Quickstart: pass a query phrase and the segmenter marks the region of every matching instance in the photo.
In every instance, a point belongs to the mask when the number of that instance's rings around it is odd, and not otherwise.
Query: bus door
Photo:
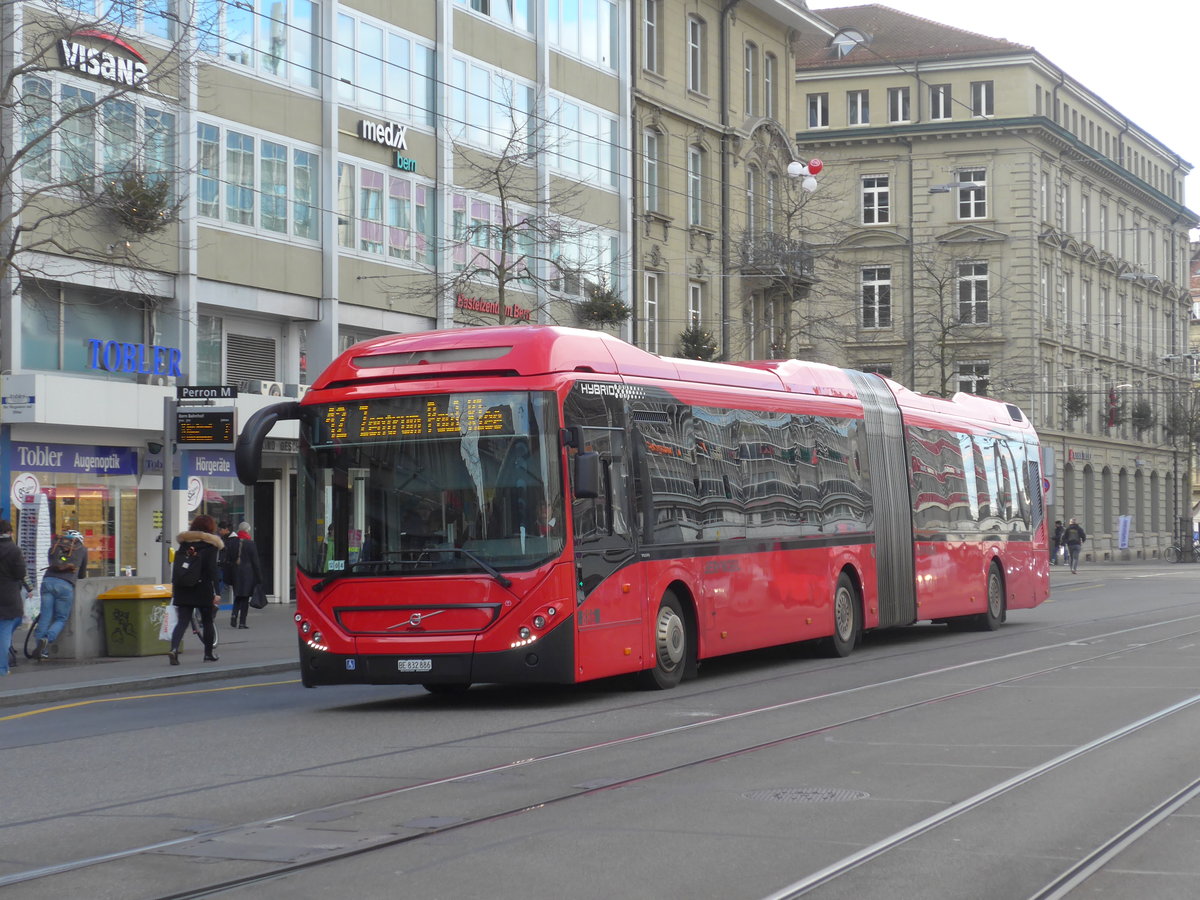
[[[576,572],[578,587],[576,618],[578,624],[577,659],[579,678],[596,678],[639,669],[644,655],[643,636],[644,575],[635,540],[627,449],[623,430],[611,427],[579,427],[574,429],[579,450],[599,453],[600,473],[598,497],[573,499],[572,511]]]

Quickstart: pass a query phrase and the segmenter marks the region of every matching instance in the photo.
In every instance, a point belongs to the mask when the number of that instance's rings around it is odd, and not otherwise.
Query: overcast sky
[[[961,0],[892,0],[881,5],[958,28],[1031,46],[1194,166],[1200,168],[1200,20],[1200,4],[1194,0],[1142,0],[1129,8],[1053,0],[1008,0],[1002,3],[972,3]],[[1200,213],[1200,171],[1187,178],[1185,202],[1189,208]],[[859,4],[809,0],[809,8],[815,11]]]

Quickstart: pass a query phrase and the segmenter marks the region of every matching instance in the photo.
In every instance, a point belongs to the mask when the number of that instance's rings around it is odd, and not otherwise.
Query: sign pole
[[[164,437],[162,487],[162,530],[160,534],[161,550],[161,571],[160,580],[164,583],[169,583],[171,570],[170,552],[173,541],[172,529],[174,524],[175,492],[174,480],[175,476],[176,432],[176,415],[177,401],[169,397],[164,397]]]

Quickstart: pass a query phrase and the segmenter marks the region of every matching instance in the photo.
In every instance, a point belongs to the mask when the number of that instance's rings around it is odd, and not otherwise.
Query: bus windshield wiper
[[[460,554],[469,559],[490,575],[504,588],[509,588],[512,584],[511,580],[493,566],[470,551],[460,547],[453,548],[435,548],[428,552]]]

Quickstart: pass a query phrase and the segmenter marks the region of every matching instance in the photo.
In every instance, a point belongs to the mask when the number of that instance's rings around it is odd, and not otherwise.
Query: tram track
[[[1080,648],[1099,641],[1126,636],[1150,628],[1186,622],[1198,617],[1186,616],[1014,651],[988,658],[938,667],[853,687],[789,700],[670,727],[583,745],[491,767],[481,768],[255,821],[207,830],[201,833],[0,877],[0,887],[53,879],[55,875],[145,855],[176,850],[188,844],[258,829],[270,829],[317,815],[338,812],[514,770],[545,765],[568,758],[624,748],[634,744],[666,738],[825,701],[842,699],[880,689],[1065,648]],[[398,847],[573,801],[598,793],[826,734],[851,726],[974,695],[1000,687],[1200,635],[1200,629],[1117,648],[1018,673],[962,689],[940,693],[752,743],[608,780],[601,785],[554,792],[451,824],[318,856],[296,863],[159,896],[158,900],[212,896],[379,850]],[[1061,765],[1102,744],[1091,742],[971,799],[956,815]],[[1096,741],[1112,742],[1155,720],[1150,717]],[[1172,715],[1200,701],[1199,694],[1159,714]],[[724,691],[745,685],[724,685]],[[938,825],[930,821],[922,831]]]

